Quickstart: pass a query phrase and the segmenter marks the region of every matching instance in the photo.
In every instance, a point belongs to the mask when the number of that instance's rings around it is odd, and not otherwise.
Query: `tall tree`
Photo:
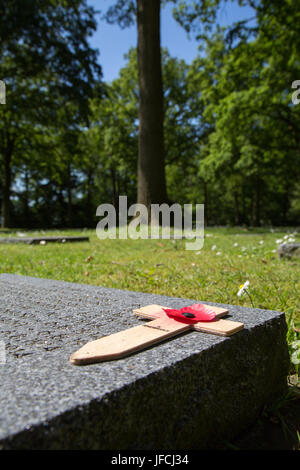
[[[139,91],[140,102],[139,103],[139,136],[138,169],[138,203],[142,203],[148,207],[153,203],[164,203],[167,199],[165,173],[164,139],[163,130],[163,97],[160,40],[160,0],[137,0],[138,47]]]
[[[139,99],[139,141],[138,164],[138,194],[137,201],[148,206],[153,203],[162,203],[167,201],[167,194],[165,172],[165,159],[163,131],[164,117],[162,71],[160,44],[160,7],[168,1],[154,0],[117,0],[115,4],[109,8],[105,16],[108,22],[116,22],[122,27],[126,27],[137,21],[138,39]],[[219,5],[219,0],[203,0],[199,3],[194,1],[168,0],[178,5],[178,9],[174,11],[174,16],[179,21],[181,17],[181,12],[192,12],[195,18],[201,18],[208,25],[214,17],[215,7]]]
[[[167,196],[165,174],[165,164],[163,130],[163,97],[160,44],[160,0],[141,0],[131,1],[117,0],[116,4],[109,9],[105,17],[111,23],[116,22],[122,27],[126,27],[137,21],[138,41],[139,98],[139,126],[138,159],[138,181],[137,202],[149,207],[151,203],[159,203],[166,202]]]

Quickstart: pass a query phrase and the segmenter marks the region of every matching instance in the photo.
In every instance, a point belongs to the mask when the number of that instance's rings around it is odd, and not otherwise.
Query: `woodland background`
[[[292,83],[300,77],[300,3],[296,0],[243,0],[240,4],[251,4],[255,19],[242,21],[223,29],[216,23],[216,12],[223,2],[218,0],[192,1],[174,0],[174,15],[179,24],[199,39],[199,54],[190,65],[172,55],[164,48],[161,52],[163,95],[163,129],[165,185],[168,202],[205,204],[206,225],[287,226],[300,225],[300,105],[292,103]],[[0,2],[0,79],[6,83],[6,104],[0,105],[0,191],[2,227],[51,228],[97,226],[96,209],[99,204],[111,202],[118,208],[118,195],[128,195],[128,205],[137,201],[138,172],[139,100],[138,55],[135,48],[128,51],[126,64],[112,83],[102,81],[101,59],[89,43],[89,36],[100,25],[96,22],[95,11],[83,0],[36,0]],[[115,5],[103,14],[103,21],[118,22],[122,28],[136,21],[136,3],[131,1],[116,0]],[[150,183],[155,174],[153,167],[148,176]]]

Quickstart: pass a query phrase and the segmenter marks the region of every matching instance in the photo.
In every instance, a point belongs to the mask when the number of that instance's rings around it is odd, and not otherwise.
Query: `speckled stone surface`
[[[144,321],[136,318],[132,313],[133,308],[155,303],[177,308],[206,299],[178,299],[163,296],[5,274],[0,274],[0,340],[6,344],[6,364],[0,364],[0,449],[201,449],[218,447],[224,440],[228,441],[253,422],[264,406],[285,391],[288,368],[288,354],[286,342],[286,326],[284,314],[279,312],[230,306],[229,318],[244,322],[245,329],[228,338],[197,332],[190,332],[120,360],[84,366],[74,366],[69,363],[69,356],[86,342],[139,324]]]

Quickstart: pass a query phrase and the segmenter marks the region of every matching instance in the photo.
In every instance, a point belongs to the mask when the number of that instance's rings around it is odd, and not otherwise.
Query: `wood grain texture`
[[[194,325],[193,329],[200,332],[214,334],[220,336],[230,336],[236,333],[244,328],[244,324],[239,322],[235,322],[230,320],[218,319],[218,320],[207,322],[199,322]]]
[[[191,329],[192,325],[188,324],[184,324],[167,317],[154,320],[150,322],[110,335],[88,343],[73,354],[70,358],[70,363],[80,365],[116,359],[118,359],[162,341]]]

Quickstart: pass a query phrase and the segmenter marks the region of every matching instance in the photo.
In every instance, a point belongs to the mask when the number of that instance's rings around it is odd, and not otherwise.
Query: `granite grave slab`
[[[214,304],[201,299],[186,299],[129,291],[7,274],[0,274],[0,341],[5,344],[6,361],[0,365],[0,449],[198,449],[218,448],[225,441],[231,440],[255,421],[264,407],[286,391],[289,360],[286,339],[286,321],[282,312]],[[119,360],[84,366],[73,365],[68,361],[71,354],[87,342],[141,324],[144,320],[134,317],[133,310],[149,304],[156,304],[178,308],[201,302],[229,309],[228,319],[244,322],[244,329],[229,338],[198,332],[190,332]]]
[[[89,241],[89,237],[83,236],[52,236],[48,237],[18,237],[0,238],[0,243],[12,244],[21,243],[32,245],[32,244],[55,243],[78,242],[84,242]]]

